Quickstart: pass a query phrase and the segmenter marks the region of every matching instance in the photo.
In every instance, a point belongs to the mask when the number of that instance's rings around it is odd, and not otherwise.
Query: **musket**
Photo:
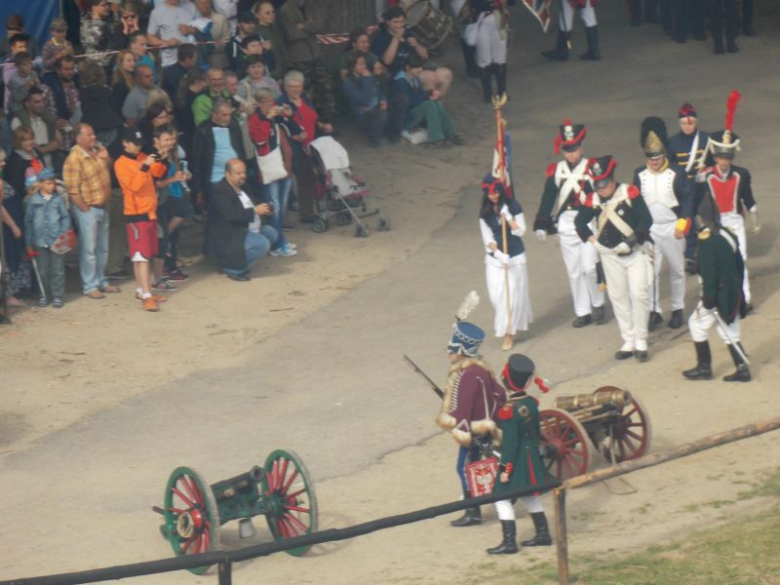
[[[422,371],[412,359],[405,355],[403,357],[405,361],[409,364],[412,369],[425,380],[434,392],[442,399],[444,398],[444,391],[428,376]]]

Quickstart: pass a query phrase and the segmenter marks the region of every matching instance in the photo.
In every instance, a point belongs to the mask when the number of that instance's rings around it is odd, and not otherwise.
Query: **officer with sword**
[[[718,334],[727,345],[736,368],[735,373],[722,377],[725,382],[749,382],[751,378],[748,358],[740,340],[740,321],[745,313],[745,303],[743,293],[744,262],[740,252],[738,238],[728,229],[721,225],[718,207],[711,193],[706,191],[699,206],[696,218],[698,233],[697,265],[701,284],[701,299],[688,321],[689,328],[696,350],[697,366],[682,373],[686,378],[692,380],[708,380],[712,378],[711,353],[708,338],[709,329],[716,325]]]

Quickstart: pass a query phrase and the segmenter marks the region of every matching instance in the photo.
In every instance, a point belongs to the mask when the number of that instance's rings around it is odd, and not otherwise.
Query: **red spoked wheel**
[[[541,444],[542,458],[548,471],[560,481],[585,473],[594,457],[594,453],[587,433],[581,423],[569,413],[561,409],[554,408],[539,411],[542,440]]]
[[[165,520],[164,532],[177,556],[201,554],[216,549],[219,543],[219,529],[220,523],[218,511],[210,487],[198,472],[188,467],[178,467],[171,475],[166,486],[163,511]],[[188,569],[195,574],[203,574],[211,567],[205,566]]]
[[[631,402],[624,407],[619,420],[610,424],[606,430],[606,436],[602,442],[596,446],[607,460],[613,463],[618,463],[638,458],[648,452],[651,444],[652,436],[652,428],[647,410],[637,396],[631,393]],[[594,393],[611,392],[622,389],[611,386],[606,386],[597,389]]]
[[[264,467],[266,475],[263,481],[263,494],[268,511],[266,517],[269,528],[275,540],[280,541],[312,533],[317,530],[318,511],[315,493],[309,474],[298,455],[292,451],[275,450],[267,458]],[[300,556],[308,552],[311,546],[302,546],[285,551],[294,556]]]

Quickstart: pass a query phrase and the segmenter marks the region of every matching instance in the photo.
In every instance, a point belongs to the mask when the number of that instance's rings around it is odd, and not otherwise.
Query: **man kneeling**
[[[262,225],[261,217],[271,215],[273,211],[271,205],[267,203],[255,204],[242,189],[246,181],[246,167],[244,162],[238,159],[230,159],[226,164],[225,177],[215,186],[213,195],[210,200],[209,221],[207,237],[207,254],[222,267],[223,272],[230,278],[237,281],[250,281],[250,267],[259,259],[266,254],[278,237],[277,231],[269,225]]]

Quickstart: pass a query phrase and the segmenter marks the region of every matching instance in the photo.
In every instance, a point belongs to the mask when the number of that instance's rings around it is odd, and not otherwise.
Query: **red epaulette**
[[[547,178],[550,178],[554,176],[557,167],[557,163],[552,163],[547,167],[546,174]]]
[[[506,403],[498,412],[498,418],[502,420],[508,420],[512,419],[513,415],[513,409],[510,403]]]
[[[628,197],[633,200],[640,196],[640,190],[634,185],[630,185],[628,188]]]
[[[593,208],[593,195],[594,194],[590,193],[585,196],[585,201],[584,199],[583,205],[588,208]]]

